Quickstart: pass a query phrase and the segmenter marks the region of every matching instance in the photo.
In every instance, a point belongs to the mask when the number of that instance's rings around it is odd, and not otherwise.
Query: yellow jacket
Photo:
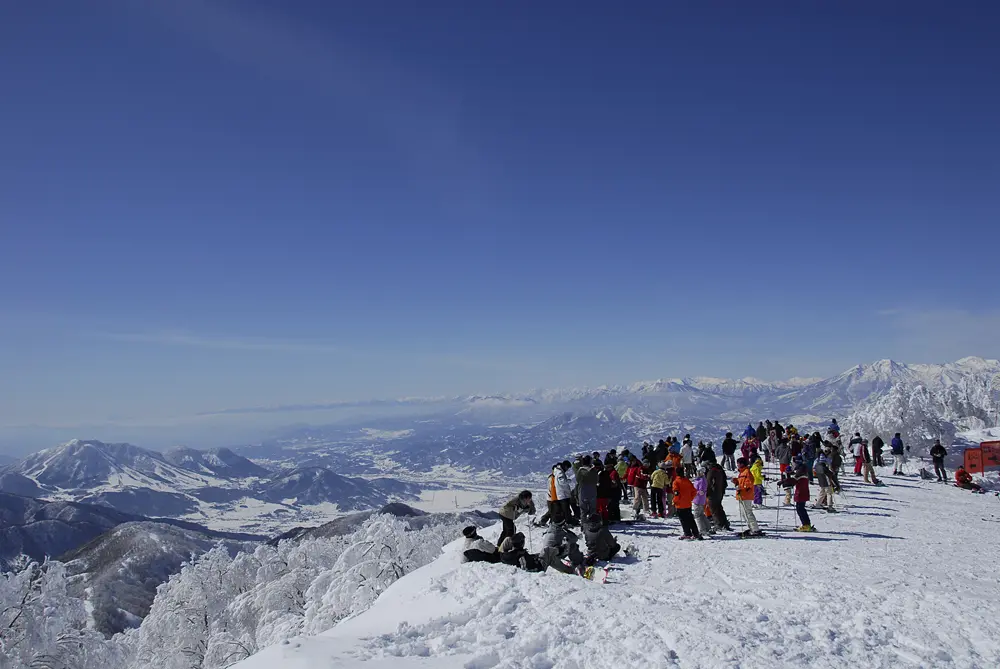
[[[651,486],[654,488],[663,489],[667,486],[668,478],[666,471],[658,468],[651,474]]]
[[[753,480],[755,485],[763,485],[764,481],[763,472],[763,462],[760,460],[756,460],[752,466],[751,464],[750,470],[753,476]]]

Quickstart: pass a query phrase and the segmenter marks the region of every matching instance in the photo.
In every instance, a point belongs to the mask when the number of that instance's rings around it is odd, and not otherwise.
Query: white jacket
[[[685,464],[694,464],[693,450],[690,443],[685,443],[680,450],[680,454],[682,458],[682,462]]]
[[[571,499],[572,495],[573,486],[566,471],[562,471],[562,467],[558,466],[553,468],[553,473],[555,476],[555,487],[557,500]]]
[[[488,553],[493,553],[497,551],[497,547],[481,537],[477,536],[473,538],[465,538],[463,552],[461,560],[463,563],[467,561],[464,555],[464,551],[472,549],[476,549]]]

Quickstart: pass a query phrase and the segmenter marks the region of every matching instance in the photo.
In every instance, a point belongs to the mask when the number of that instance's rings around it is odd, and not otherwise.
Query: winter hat
[[[467,538],[472,538],[476,536],[477,532],[477,526],[467,526],[462,530],[462,534]]]
[[[749,466],[749,459],[745,458],[742,457],[737,460],[737,464],[741,466]]]
[[[525,534],[519,532],[512,536],[512,543],[516,548],[520,548],[524,546],[525,540]]]

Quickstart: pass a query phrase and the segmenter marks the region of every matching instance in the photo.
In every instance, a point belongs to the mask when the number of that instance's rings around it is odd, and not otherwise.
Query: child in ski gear
[[[762,506],[762,500],[764,489],[763,460],[758,456],[752,462],[750,469],[753,476],[754,486],[753,503],[756,508]]]
[[[903,442],[901,438],[901,433],[896,432],[891,442],[891,450],[894,460],[894,475],[903,474],[903,467],[906,461]],[[910,447],[906,445],[905,451],[909,451]]]
[[[806,509],[806,504],[810,498],[808,475],[804,464],[796,467],[793,473],[782,482],[783,486],[794,491],[794,497],[797,514],[802,524],[798,529],[800,531],[814,531]]]
[[[754,478],[749,466],[748,460],[744,458],[740,458],[737,462],[738,470],[738,476],[732,480],[737,487],[736,496],[744,516],[747,522],[749,535],[757,535],[761,534],[760,530],[753,512]]]
[[[514,520],[523,514],[535,515],[536,511],[532,498],[532,492],[525,490],[502,506],[499,512],[503,527],[498,543],[509,536],[513,536],[516,532]]]
[[[707,483],[706,476],[708,472],[708,466],[703,465],[692,482],[696,491],[695,496],[692,502],[692,511],[699,531],[703,536],[707,534],[714,534],[705,511],[707,500]]]
[[[692,512],[692,505],[697,492],[695,487],[687,477],[685,471],[682,469],[675,472],[675,476],[672,487],[674,495],[674,501],[677,515],[680,520],[684,533],[684,538],[702,539]]]
[[[732,531],[722,503],[727,487],[727,479],[725,471],[720,463],[711,463],[706,478],[706,498],[710,509],[713,523],[717,529]]]
[[[945,481],[948,479],[944,463],[944,459],[947,455],[947,451],[937,438],[930,450],[931,456],[934,464],[935,472],[938,481]]]
[[[982,487],[973,482],[972,476],[967,471],[964,467],[960,465],[955,473],[956,486],[961,488],[978,492],[982,491]]]
[[[583,526],[583,530],[587,551],[585,561],[592,564],[594,560],[610,561],[622,548],[615,538],[605,526],[600,516],[594,513]]]
[[[669,484],[668,477],[666,470],[667,466],[665,463],[660,463],[659,467],[655,469],[650,477],[651,507],[651,518],[661,518],[665,517],[666,511],[664,503],[664,489]]]

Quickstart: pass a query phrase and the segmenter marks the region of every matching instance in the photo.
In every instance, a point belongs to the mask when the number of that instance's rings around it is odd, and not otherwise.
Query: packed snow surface
[[[676,520],[654,520],[613,528],[623,545],[636,544],[639,558],[616,558],[607,584],[549,571],[538,575],[499,565],[458,563],[459,542],[449,545],[439,559],[397,581],[365,612],[316,637],[298,638],[268,649],[236,665],[240,669],[394,668],[423,667],[478,669],[505,667],[588,669],[635,667],[719,668],[735,669],[948,667],[994,669],[1000,666],[1000,638],[994,628],[1000,608],[1000,586],[993,561],[1000,552],[1000,497],[974,494],[940,483],[883,472],[887,487],[866,486],[847,472],[844,495],[838,495],[839,515],[810,510],[817,534],[797,533],[794,508],[778,506],[773,474],[765,507],[756,516],[768,535],[754,540],[720,535],[704,542],[680,541]],[[743,527],[734,499],[725,502],[735,530]],[[537,552],[540,530],[533,529],[531,539]],[[494,539],[500,530],[496,526],[483,534]]]

